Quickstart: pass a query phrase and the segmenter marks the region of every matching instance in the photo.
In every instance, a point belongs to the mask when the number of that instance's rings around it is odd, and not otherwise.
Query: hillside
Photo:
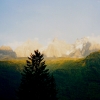
[[[96,52],[92,53],[85,58],[79,58],[81,59],[73,58],[67,58],[63,57],[57,58],[51,58],[43,59],[47,62],[46,63],[48,69],[49,67],[51,74],[52,72],[56,80],[58,90],[58,94],[59,100],[95,100],[99,100],[100,98],[100,77],[100,52]],[[4,61],[0,61],[0,83],[0,98],[5,98],[6,100],[11,99],[15,99],[16,97],[15,92],[14,92],[18,87],[20,82],[21,76],[21,72],[26,63],[26,59],[28,58],[21,58],[17,59],[11,59]],[[8,92],[9,90],[9,94]],[[13,97],[12,95],[13,93]]]

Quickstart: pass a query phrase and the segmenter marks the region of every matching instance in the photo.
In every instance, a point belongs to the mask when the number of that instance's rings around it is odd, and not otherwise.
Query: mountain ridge
[[[16,53],[14,52],[10,46],[6,46],[2,45],[0,48],[0,59],[4,59],[15,58],[17,57]]]
[[[89,37],[84,37],[80,39],[77,39],[73,44],[69,44],[65,42],[67,41],[59,40],[58,38],[54,38],[48,45],[44,46],[40,43],[39,44],[38,40],[28,40],[19,46],[14,50],[12,50],[12,48],[8,46],[2,46],[1,45],[0,50],[5,51],[5,50],[8,51],[12,51],[13,54],[13,52],[15,53],[17,57],[27,57],[32,53],[34,53],[34,50],[38,50],[37,49],[42,53],[43,53],[45,57],[65,57],[80,58],[85,57],[91,53],[92,52],[99,51],[100,49],[100,41],[99,43],[96,39]],[[1,56],[3,54],[1,53],[0,53]],[[9,55],[11,52],[8,54]]]

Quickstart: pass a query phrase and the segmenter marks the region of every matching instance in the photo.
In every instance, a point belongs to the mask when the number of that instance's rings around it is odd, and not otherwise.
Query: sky
[[[92,36],[96,37],[100,36],[100,0],[0,0],[0,46],[5,45],[9,45],[13,48],[15,48],[22,43],[30,39],[30,40],[34,40],[34,39],[38,40],[41,44],[46,44],[46,42],[51,40],[56,37],[57,38],[66,41],[67,43],[71,43],[75,42],[76,39],[79,39],[88,36]]]

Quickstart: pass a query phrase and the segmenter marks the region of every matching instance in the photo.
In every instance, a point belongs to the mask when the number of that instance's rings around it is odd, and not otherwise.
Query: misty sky
[[[13,46],[17,46],[18,43],[27,41],[29,39],[33,40],[34,39],[39,39],[39,42],[43,44],[45,44],[47,40],[48,41],[52,40],[55,36],[56,37],[59,39],[64,40],[68,43],[73,43],[77,38],[81,38],[87,36],[97,36],[97,38],[100,34],[100,0],[0,0],[0,46],[4,44],[8,44]]]

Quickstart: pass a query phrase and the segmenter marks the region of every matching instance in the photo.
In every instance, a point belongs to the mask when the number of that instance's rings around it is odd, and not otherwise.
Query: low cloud
[[[90,41],[96,42],[100,44],[100,36],[89,36],[87,37],[91,40]]]

